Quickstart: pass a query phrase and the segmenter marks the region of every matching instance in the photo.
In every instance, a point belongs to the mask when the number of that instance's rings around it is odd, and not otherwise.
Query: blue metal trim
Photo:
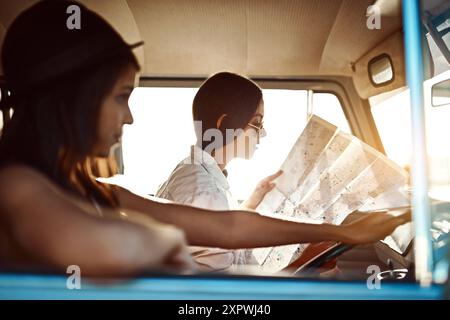
[[[294,278],[290,279],[281,278],[239,277],[183,277],[175,276],[144,278],[103,282],[83,279],[80,290],[70,290],[66,288],[66,277],[62,275],[34,275],[0,274],[0,299],[145,299],[183,300],[190,299],[214,300],[225,299],[243,300],[252,299],[256,300],[263,299],[273,300],[322,299],[443,299],[443,287],[435,285],[425,288],[415,283],[383,283],[380,289],[369,290],[365,281],[358,282],[318,281]]]
[[[430,230],[431,226],[430,217],[430,208],[428,194],[428,180],[425,121],[424,110],[423,85],[423,64],[421,39],[422,35],[421,30],[421,24],[420,5],[419,0],[403,0],[403,19],[407,83],[410,90],[413,155],[412,164],[412,186],[413,192],[412,197],[413,215],[415,230],[415,253],[416,277],[424,286],[431,282],[433,262],[432,251],[432,242]]]

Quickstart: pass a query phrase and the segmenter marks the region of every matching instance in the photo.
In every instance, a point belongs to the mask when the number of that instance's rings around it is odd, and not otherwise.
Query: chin
[[[98,150],[95,154],[96,157],[103,158],[108,158],[111,153],[112,148],[113,150],[113,146],[109,147],[106,147]]]
[[[109,157],[110,153],[111,152],[107,152],[106,151],[102,152],[98,152],[94,154],[94,157],[101,158],[105,158]]]

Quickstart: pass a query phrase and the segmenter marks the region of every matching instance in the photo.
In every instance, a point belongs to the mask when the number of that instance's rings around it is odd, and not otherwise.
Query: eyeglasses
[[[263,124],[263,122],[258,126],[254,124],[248,123],[248,127],[249,125],[250,127],[255,129],[259,136],[261,130],[263,130],[264,129]]]
[[[248,126],[256,130],[257,136],[257,142],[259,145],[261,136],[261,131],[264,129],[263,124],[263,122],[261,122],[259,126],[249,123],[248,122]]]

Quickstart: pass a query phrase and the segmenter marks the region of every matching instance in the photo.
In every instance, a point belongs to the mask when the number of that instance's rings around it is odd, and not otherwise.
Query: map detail
[[[276,181],[276,188],[266,195],[264,199],[256,210],[262,214],[273,214],[279,217],[294,218],[298,220],[320,223],[340,224],[352,211],[365,209],[370,210],[408,205],[409,201],[403,190],[406,185],[408,176],[406,171],[384,155],[355,137],[341,131],[337,127],[313,114],[288,156],[280,168],[285,172]],[[276,272],[286,267],[299,256],[308,244],[294,244],[292,245],[253,249],[253,256],[264,271]]]

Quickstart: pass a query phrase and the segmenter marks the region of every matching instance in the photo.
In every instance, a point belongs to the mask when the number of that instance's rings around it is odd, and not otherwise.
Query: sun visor
[[[403,39],[403,34],[399,31],[390,36],[363,56],[353,65],[353,81],[358,93],[361,97],[366,99],[370,97],[381,93],[386,92],[402,87],[406,85],[405,78],[404,52]],[[382,80],[383,76],[386,81]],[[381,80],[379,82],[377,78]]]

